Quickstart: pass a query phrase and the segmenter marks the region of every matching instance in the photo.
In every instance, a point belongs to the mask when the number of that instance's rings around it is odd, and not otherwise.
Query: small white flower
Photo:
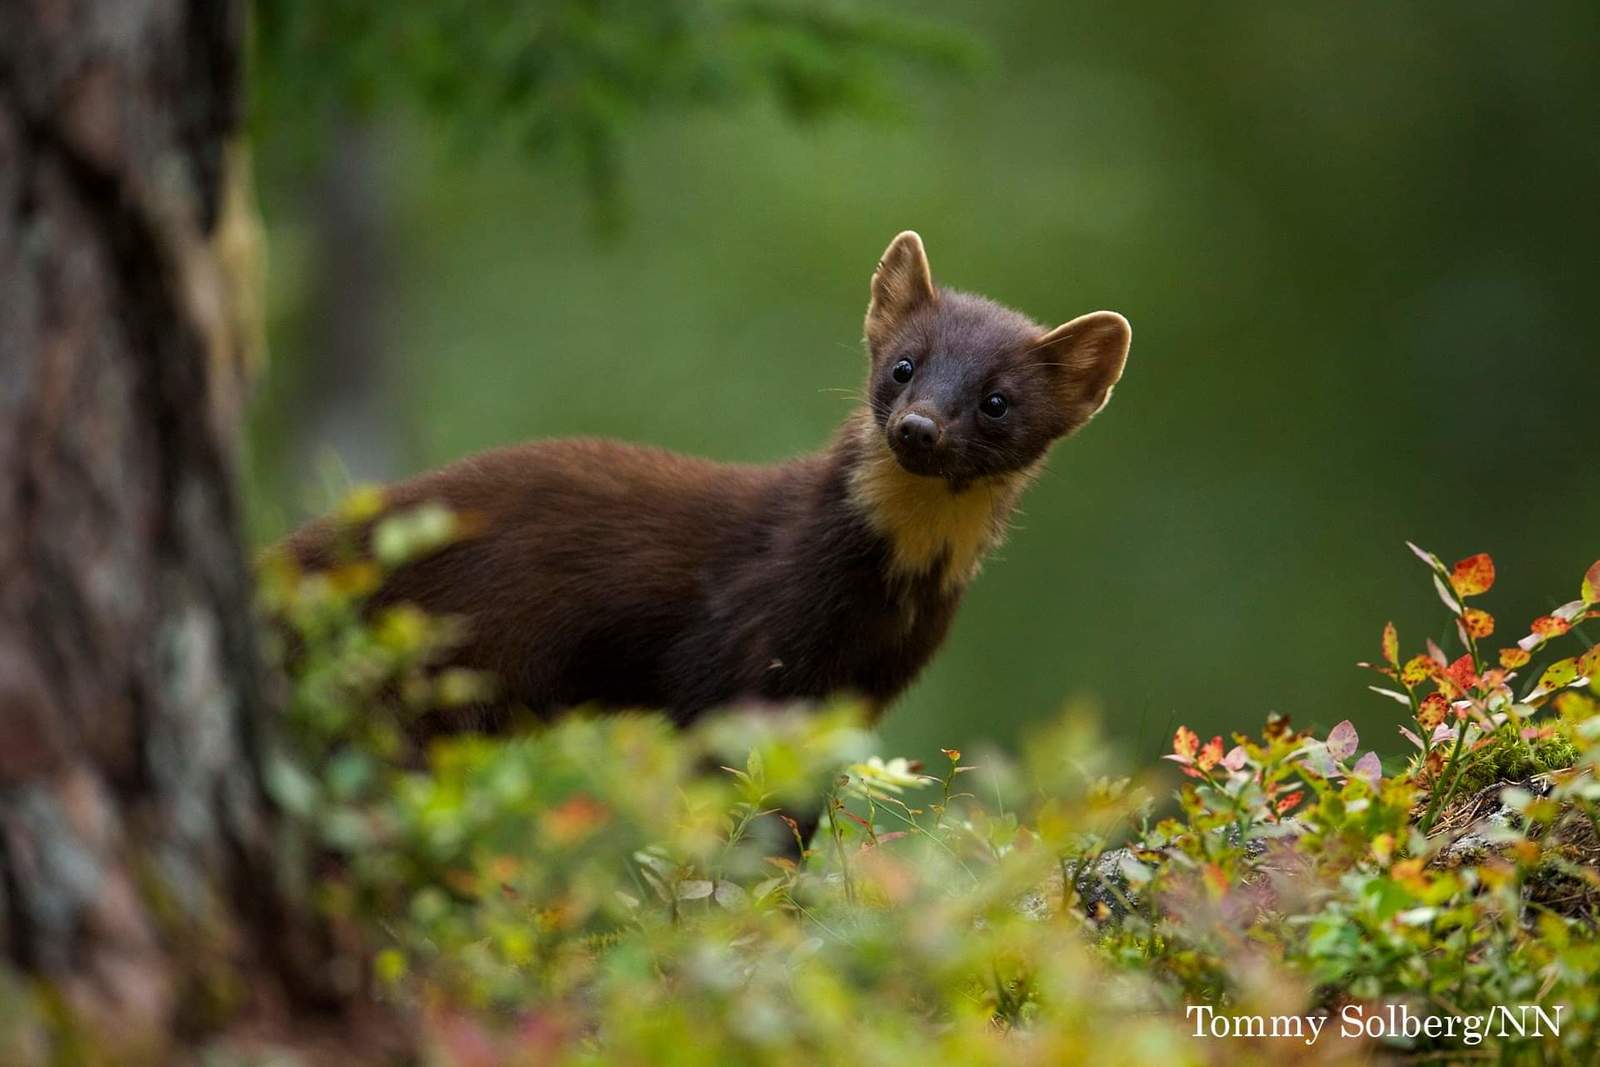
[[[896,757],[886,762],[881,757],[873,756],[866,761],[851,765],[848,769],[849,773],[860,779],[866,787],[879,789],[898,794],[906,787],[916,787],[924,784],[924,777],[913,770],[911,761],[903,757]]]

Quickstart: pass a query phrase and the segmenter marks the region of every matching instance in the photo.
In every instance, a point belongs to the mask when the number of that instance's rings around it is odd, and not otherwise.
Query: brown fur
[[[493,672],[501,681],[507,703],[545,714],[576,705],[665,708],[684,722],[709,708],[742,701],[814,701],[851,693],[881,708],[903,691],[933,654],[982,558],[1003,536],[1007,519],[1052,442],[1076,429],[1106,402],[1127,354],[1128,330],[1120,316],[1099,311],[1050,332],[989,300],[934,287],[920,239],[908,232],[895,239],[874,274],[866,330],[870,360],[867,402],[821,452],[770,467],[721,464],[621,442],[585,439],[539,442],[487,451],[396,485],[386,499],[391,511],[433,500],[474,517],[474,534],[391,575],[377,599],[465,617],[471,634],[458,662]],[[325,519],[296,532],[283,546],[310,569],[332,564],[334,527]],[[499,708],[486,708],[473,720],[436,721],[433,729],[497,725]],[[1001,418],[979,413],[978,403],[999,392],[1010,404]],[[915,365],[909,382],[896,381],[894,366],[907,358]],[[932,428],[921,445],[906,443],[910,425]]]

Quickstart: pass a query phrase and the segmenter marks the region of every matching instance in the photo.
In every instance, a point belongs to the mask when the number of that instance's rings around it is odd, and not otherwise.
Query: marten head
[[[873,422],[901,468],[913,475],[942,479],[956,492],[983,480],[1030,469],[1056,440],[1077,430],[1106,404],[1122,372],[1132,336],[1126,319],[1114,312],[1097,310],[1048,331],[1020,313],[981,297],[935,286],[920,236],[907,230],[892,241],[873,274],[865,331],[872,364],[867,392]]]

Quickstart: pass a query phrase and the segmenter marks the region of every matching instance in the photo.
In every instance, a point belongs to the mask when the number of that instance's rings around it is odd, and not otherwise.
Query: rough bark
[[[225,213],[229,144],[239,125],[243,0],[8,0],[0,6],[0,1020],[0,1061],[174,1062],[223,1027],[305,1010],[305,986],[285,977],[318,962],[272,884],[272,819],[259,776],[263,708],[247,566],[238,536],[233,467],[244,350],[228,282]]]

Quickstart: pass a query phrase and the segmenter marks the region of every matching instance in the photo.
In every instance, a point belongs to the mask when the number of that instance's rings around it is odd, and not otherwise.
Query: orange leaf
[[[1569,630],[1571,625],[1568,620],[1554,615],[1546,615],[1535,619],[1531,625],[1532,633],[1541,638],[1548,639],[1565,634]]]
[[[1398,657],[1399,651],[1397,631],[1393,623],[1389,622],[1384,625],[1381,642],[1382,653],[1386,662],[1393,666],[1399,666]]]
[[[1475,639],[1481,639],[1492,635],[1494,628],[1494,618],[1486,611],[1475,608],[1466,608],[1463,614],[1464,625],[1468,634]]]
[[[1420,893],[1427,890],[1429,884],[1424,874],[1424,861],[1419,858],[1409,858],[1395,863],[1391,869],[1392,877],[1413,892]]]
[[[1179,726],[1174,736],[1173,747],[1173,753],[1188,758],[1193,758],[1199,746],[1199,739],[1195,732],[1184,726]]]
[[[1304,790],[1296,790],[1284,796],[1275,803],[1274,808],[1276,814],[1283,815],[1300,803],[1304,796]]]
[[[1495,579],[1495,569],[1491,557],[1486,553],[1478,553],[1456,563],[1451,574],[1451,584],[1458,595],[1464,597],[1476,595],[1486,592],[1492,587]]]
[[[1471,654],[1464,654],[1449,666],[1445,671],[1447,678],[1464,693],[1477,685],[1479,680],[1475,670]]]
[[[545,812],[543,816],[543,829],[556,844],[571,844],[585,837],[610,819],[610,811],[605,805],[584,794],[577,794],[570,797],[559,805]]]
[[[1215,736],[1212,740],[1206,743],[1196,756],[1196,763],[1203,770],[1209,771],[1221,761],[1223,754],[1223,742],[1221,736]]]
[[[1587,571],[1581,583],[1581,592],[1582,598],[1587,605],[1600,601],[1600,560],[1597,560]]]
[[[1499,661],[1501,666],[1509,670],[1519,668],[1526,665],[1531,660],[1531,653],[1518,647],[1502,648],[1499,653]]]
[[[1428,695],[1420,704],[1417,716],[1419,723],[1430,730],[1443,723],[1446,714],[1449,708],[1449,702],[1442,694],[1434,693]]]
[[[1409,688],[1419,684],[1426,680],[1433,675],[1435,667],[1432,660],[1427,655],[1417,655],[1407,661],[1401,673],[1401,682]]]

